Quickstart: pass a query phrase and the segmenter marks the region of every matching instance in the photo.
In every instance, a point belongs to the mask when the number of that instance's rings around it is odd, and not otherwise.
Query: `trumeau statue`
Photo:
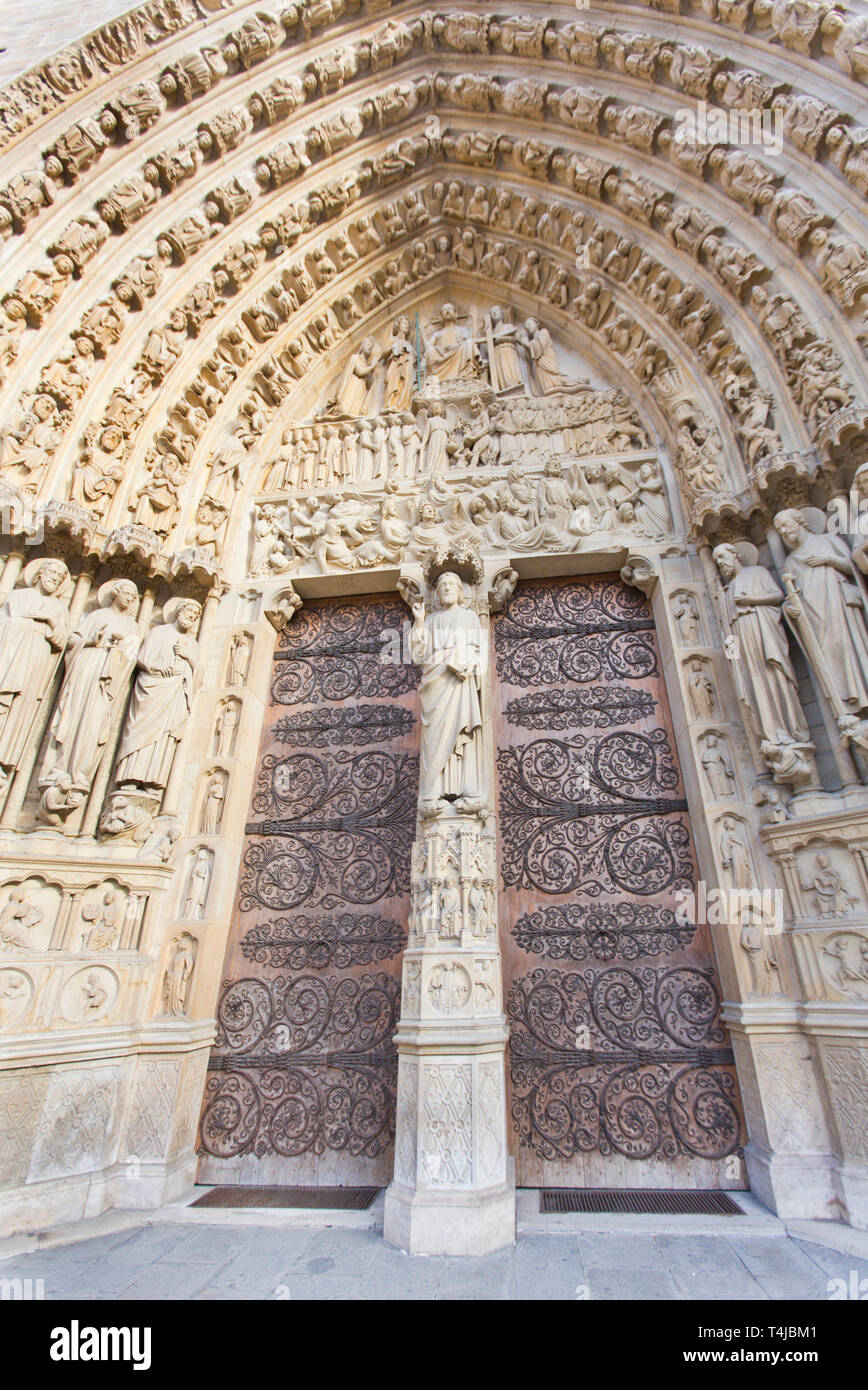
[[[748,541],[718,545],[712,554],[725,584],[724,595],[725,621],[737,643],[734,665],[737,680],[740,669],[745,671],[747,684],[741,693],[755,720],[766,760],[776,772],[780,770],[780,750],[795,749],[803,753],[810,749],[808,728],[798,697],[798,689],[781,616],[784,595],[770,572],[758,562],[758,550]]]
[[[0,766],[3,786],[20,760],[40,708],[47,695],[54,666],[66,643],[68,631],[67,605],[59,595],[68,586],[69,574],[63,561],[45,558],[32,561],[24,570],[25,585],[12,591],[0,611]]]
[[[100,587],[98,607],[85,616],[70,638],[67,649],[64,680],[49,731],[48,746],[39,776],[39,785],[43,792],[39,814],[51,824],[80,805],[84,796],[88,795],[108,739],[117,702],[123,702],[134,663],[138,639],[134,614],[139,594],[132,580],[112,580]]]
[[[166,603],[163,610],[164,622],[153,628],[144,641],[138,655],[138,671],[125,730],[118,752],[115,779],[119,787],[132,786],[165,789],[176,749],[189,719],[193,695],[199,676],[198,644],[190,634],[200,618],[201,606],[193,600],[177,598]]]
[[[482,720],[481,696],[484,665],[481,626],[476,612],[462,605],[463,587],[460,577],[450,570],[440,574],[435,591],[439,607],[426,614],[423,601],[413,603],[413,623],[410,642],[412,659],[422,667],[420,687],[422,735],[421,744],[419,803],[422,814],[434,815],[452,802],[457,811],[473,810],[485,802],[486,792],[481,738]]]

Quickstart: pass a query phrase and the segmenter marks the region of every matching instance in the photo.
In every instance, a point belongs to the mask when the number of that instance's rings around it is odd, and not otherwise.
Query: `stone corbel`
[[[403,601],[412,612],[414,605],[423,601],[423,593],[417,577],[407,569],[402,569],[396,587]]]
[[[499,612],[506,604],[512,596],[519,578],[518,572],[508,566],[496,573],[491,579],[488,592],[488,606],[490,612]]]
[[[285,587],[276,594],[264,611],[264,615],[277,632],[282,632],[294,615],[303,606],[303,601],[294,588],[292,583],[288,583]]]
[[[619,574],[625,583],[638,589],[647,596],[651,594],[659,578],[658,570],[652,558],[645,555],[629,555]]]

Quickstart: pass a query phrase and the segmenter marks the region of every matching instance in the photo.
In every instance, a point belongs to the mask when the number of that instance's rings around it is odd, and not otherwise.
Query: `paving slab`
[[[43,1279],[46,1300],[130,1299],[349,1300],[427,1301],[670,1299],[734,1300],[827,1300],[830,1279],[868,1279],[868,1262],[833,1247],[848,1242],[840,1232],[821,1233],[830,1244],[791,1237],[777,1220],[762,1234],[698,1234],[692,1229],[673,1236],[668,1219],[658,1231],[595,1230],[576,1233],[520,1231],[515,1246],[478,1260],[408,1255],[383,1242],[381,1230],[342,1225],[256,1222],[213,1223],[188,1208],[185,1219],[162,1220],[162,1213],[141,1220],[137,1227],[108,1231],[98,1222],[81,1224],[79,1238],[51,1244],[35,1239],[26,1249],[9,1241],[0,1250],[2,1278]]]

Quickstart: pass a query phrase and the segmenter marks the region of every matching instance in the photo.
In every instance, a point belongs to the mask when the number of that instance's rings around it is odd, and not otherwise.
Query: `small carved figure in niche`
[[[821,853],[816,856],[816,870],[812,881],[801,884],[803,891],[813,892],[818,917],[825,919],[846,917],[858,900],[848,895],[839,872],[832,866],[830,858],[827,854]]]
[[[746,837],[745,827],[733,816],[727,816],[723,819],[718,841],[721,863],[729,881],[729,892],[741,892],[755,888],[755,876],[750,849]]]
[[[97,972],[90,972],[82,986],[82,1016],[85,1020],[102,1010],[108,998],[108,994]]]
[[[118,894],[114,889],[107,889],[96,903],[84,903],[81,912],[82,921],[89,923],[89,930],[82,934],[82,949],[97,950],[111,950],[116,946],[118,938],[122,904]]]
[[[712,718],[716,711],[716,704],[714,687],[703,663],[698,661],[691,663],[688,681],[688,686],[695,713],[697,718]]]
[[[221,757],[227,757],[233,754],[236,733],[240,717],[240,707],[238,701],[229,699],[223,702],[220,707],[215,724],[215,753]]]
[[[70,779],[67,792],[88,795],[109,736],[117,701],[123,701],[134,663],[138,638],[133,614],[139,599],[137,587],[131,580],[115,580],[101,586],[98,607],[85,616],[68,641],[64,681],[50,727],[48,747],[39,776],[39,787],[44,791],[39,814],[45,818],[74,810],[73,799],[67,794],[59,804],[57,798],[62,779]],[[74,799],[77,805],[82,804],[79,794]],[[44,794],[51,791],[50,803]]]
[[[450,1014],[460,1008],[466,1001],[469,992],[466,972],[455,962],[445,962],[438,965],[433,972],[429,989],[434,1007],[441,1013]]]
[[[64,561],[45,558],[31,562],[24,570],[25,584],[10,593],[0,612],[0,793],[4,788],[22,755],[39,710],[47,694],[52,670],[67,640],[68,628],[67,605],[60,596],[70,577]]]
[[[30,997],[31,988],[27,976],[20,972],[5,969],[0,976],[0,1027],[11,1022],[20,1015]]]
[[[456,881],[451,877],[441,886],[439,901],[439,931],[442,936],[459,938],[461,932],[461,896],[459,887]]]
[[[206,848],[200,848],[196,854],[192,864],[181,916],[187,918],[201,920],[204,914],[211,874],[211,856]]]
[[[864,995],[864,986],[868,981],[868,942],[863,936],[857,939],[851,934],[831,938],[823,948],[823,954],[830,957],[836,963],[831,972],[834,983],[841,993],[853,993]],[[852,948],[858,944],[858,956],[854,955]]]
[[[750,996],[766,996],[782,993],[779,965],[775,955],[772,940],[764,924],[758,922],[751,916],[741,925],[740,944],[748,958],[751,984]]]
[[[186,1016],[191,983],[198,949],[198,940],[189,933],[185,932],[173,940],[171,958],[164,975],[162,995],[163,1008],[165,1013],[173,1016],[182,1017]]]
[[[33,942],[31,933],[43,922],[45,914],[39,906],[29,900],[26,890],[19,887],[11,890],[9,900],[0,912],[0,950],[9,950],[16,949],[32,951],[38,949]]]
[[[240,632],[233,635],[230,643],[227,670],[227,685],[234,687],[243,686],[247,678],[250,662],[252,647],[250,635],[244,632]]]
[[[492,1012],[496,1004],[496,995],[493,982],[494,978],[493,962],[490,958],[477,961],[475,979],[475,1005],[478,1012]]]
[[[441,803],[454,803],[456,811],[475,809],[487,796],[481,744],[481,695],[483,670],[482,633],[477,613],[462,606],[463,588],[461,578],[451,570],[440,574],[435,590],[440,608],[426,615],[424,602],[413,603],[413,625],[410,638],[412,659],[422,666],[420,686],[422,732],[419,804],[434,815]]]
[[[219,833],[223,813],[226,791],[226,778],[223,772],[218,771],[211,775],[208,782],[201,815],[201,835],[215,835]]]
[[[723,799],[732,798],[735,793],[735,774],[725,746],[716,734],[710,734],[705,738],[701,760],[704,772],[713,797]]]
[[[695,598],[690,593],[682,592],[674,596],[673,605],[673,613],[677,622],[682,643],[686,646],[696,646],[700,637],[699,614]]]
[[[157,788],[166,787],[174,756],[190,715],[193,695],[199,676],[198,644],[191,634],[201,616],[201,605],[193,599],[175,598],[166,603],[163,610],[164,622],[153,628],[144,641],[138,655],[138,673],[134,687],[125,729],[118,752],[115,778],[119,786],[132,785]]]

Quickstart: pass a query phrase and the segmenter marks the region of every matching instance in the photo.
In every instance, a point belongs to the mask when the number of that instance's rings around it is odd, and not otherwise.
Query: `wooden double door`
[[[695,1188],[743,1186],[739,1163],[727,1162],[742,1144],[742,1121],[730,1043],[720,1017],[720,995],[707,927],[680,923],[678,893],[695,885],[694,851],[652,616],[644,595],[614,577],[521,583],[493,625],[501,932],[510,1038],[508,1080],[518,1185],[527,1186]]]
[[[707,929],[676,920],[676,894],[695,883],[694,851],[652,619],[645,598],[616,577],[522,583],[493,624],[492,705],[495,723],[500,923],[509,1027],[508,1103],[519,1186],[674,1187],[740,1186],[738,1165],[726,1164],[743,1142],[739,1100]],[[401,960],[406,934],[418,780],[418,668],[382,660],[384,633],[402,630],[406,612],[398,601],[362,598],[308,603],[286,628],[277,646],[227,954],[201,1122],[199,1181],[232,1184],[386,1185],[392,1177]]]
[[[199,1182],[252,1185],[386,1185],[392,1176],[397,1058],[393,1037],[399,1016],[401,964],[409,906],[410,855],[415,829],[418,776],[418,669],[382,660],[384,633],[402,629],[406,611],[398,601],[364,598],[307,603],[280,636],[275,658],[218,1008],[218,1034],[210,1060],[200,1127]]]

